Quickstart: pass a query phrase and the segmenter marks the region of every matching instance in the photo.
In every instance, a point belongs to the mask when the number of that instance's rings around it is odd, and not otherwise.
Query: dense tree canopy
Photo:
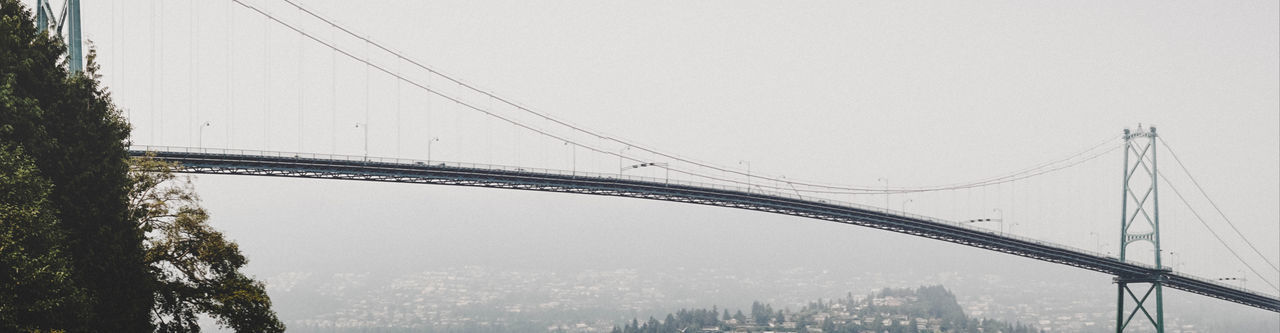
[[[128,184],[126,150],[129,127],[112,104],[108,93],[99,86],[92,53],[85,73],[69,74],[61,62],[66,48],[59,40],[37,31],[27,8],[15,0],[0,0],[0,142],[21,148],[52,186],[48,198],[59,226],[64,232],[66,250],[72,264],[72,280],[85,291],[91,308],[81,320],[67,320],[61,323],[71,330],[93,328],[108,331],[150,331],[149,310],[152,305],[151,279],[143,262],[142,236],[125,215]]]
[[[239,332],[281,332],[285,329],[270,309],[270,300],[266,294],[264,285],[242,274],[239,269],[248,262],[235,244],[207,224],[209,214],[202,208],[188,177],[175,176],[172,164],[146,157],[132,160],[131,217],[145,234],[146,261],[157,280],[156,307],[153,311],[158,332],[180,332],[199,331],[196,314],[203,313],[212,316],[223,326],[232,328]]]
[[[86,300],[83,291],[71,282],[71,262],[62,246],[63,238],[48,198],[51,188],[48,181],[40,177],[33,161],[20,149],[7,144],[0,144],[0,222],[0,267],[6,268],[0,271],[0,331],[24,331],[63,328],[61,322],[69,320],[62,315],[85,313]]]
[[[207,313],[224,326],[247,332],[274,332],[284,330],[271,308],[262,284],[238,272],[247,261],[235,245],[207,225],[208,214],[199,207],[191,187],[162,185],[174,178],[165,164],[145,159],[131,175],[127,149],[130,129],[101,83],[93,49],[86,55],[85,73],[69,73],[63,61],[66,48],[59,38],[37,30],[30,11],[16,0],[0,0],[0,186],[0,268],[0,331],[48,330],[117,332],[196,331],[195,314]]]

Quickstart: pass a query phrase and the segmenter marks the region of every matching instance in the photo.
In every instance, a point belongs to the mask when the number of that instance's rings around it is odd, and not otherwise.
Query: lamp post
[[[780,176],[781,180],[789,185],[789,187],[793,189],[793,190],[796,194],[797,198],[801,198],[803,197],[798,190],[794,185],[794,184],[787,180],[785,175],[781,175],[783,176]]]
[[[427,145],[427,161],[429,165],[431,161],[432,151],[432,144],[439,141],[439,137],[432,137],[432,138],[428,140]]]
[[[565,145],[571,146],[572,157],[571,174],[576,177],[576,143],[568,142],[570,141],[565,141],[564,144]]]
[[[890,206],[889,181],[887,178],[886,178],[881,177],[877,179],[878,182],[882,182],[884,183],[885,193],[886,202],[884,207],[887,211],[888,210]]]
[[[993,212],[998,213],[998,216],[997,221],[998,221],[1000,225],[1000,229],[1002,234],[1004,233],[1004,229],[1003,212],[1000,208],[997,208],[993,209]]]
[[[199,131],[198,140],[198,148],[203,148],[203,142],[202,144],[203,136],[203,131],[205,127],[207,127],[211,126],[211,122],[210,121],[206,121],[201,125],[199,127],[198,133]]]
[[[751,183],[751,162],[746,160],[740,160],[738,165],[742,165],[745,164],[747,168],[747,190],[749,194],[751,191],[752,184]]]
[[[619,156],[619,177],[620,179],[622,175],[622,171],[624,164],[624,152],[630,150],[632,146],[627,145],[623,149],[619,150],[618,156]]]
[[[1176,268],[1181,266],[1180,254],[1176,252],[1172,251],[1168,251],[1162,250],[1161,251],[1166,253],[1173,257],[1173,265],[1169,268],[1173,269],[1177,269]]]
[[[907,203],[913,202],[915,200],[911,199],[907,199],[903,201],[901,205],[901,210],[903,213],[907,213],[906,208]]]
[[[356,122],[355,125],[356,128],[360,128],[364,130],[364,160],[367,161],[368,159],[368,124],[364,123]]]

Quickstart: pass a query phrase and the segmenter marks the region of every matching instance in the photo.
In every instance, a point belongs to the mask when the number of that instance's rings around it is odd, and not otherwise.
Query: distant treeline
[[[975,332],[1035,333],[1041,331],[1030,325],[1003,322],[996,320],[966,317],[954,294],[941,286],[925,286],[914,289],[884,289],[857,301],[852,294],[840,299],[812,301],[798,311],[776,310],[769,304],[753,302],[749,317],[738,311],[731,315],[727,310],[707,309],[680,310],[660,321],[652,317],[643,322],[634,319],[623,326],[613,328],[613,333],[643,333],[696,332],[705,330],[763,332],[763,331],[794,332],[856,333],[868,331],[898,333],[939,332]]]

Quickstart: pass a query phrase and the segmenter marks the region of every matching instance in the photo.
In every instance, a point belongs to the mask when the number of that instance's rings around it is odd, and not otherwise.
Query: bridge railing
[[[674,185],[740,192],[747,194],[779,197],[878,212],[962,228],[1019,240],[1107,258],[1115,258],[1110,255],[1060,244],[1038,240],[1017,235],[975,226],[971,224],[901,211],[816,196],[807,196],[792,192],[769,190],[758,187],[753,188],[728,184],[630,175],[618,173],[606,173],[478,163],[379,157],[373,156],[256,150],[136,145],[130,149],[146,151],[248,156],[377,163],[386,164],[397,164],[413,167],[432,166],[510,172],[520,172],[606,180],[615,179],[650,183],[656,185]],[[1150,268],[1155,266],[1133,263]]]
[[[566,176],[573,178],[608,180],[615,179],[649,183],[655,185],[673,185],[739,192],[750,195],[771,196],[877,212],[961,228],[1048,247],[1119,261],[1117,257],[1098,252],[979,227],[969,224],[896,210],[815,196],[807,196],[794,192],[769,190],[759,187],[753,189],[748,187],[721,183],[701,182],[686,180],[628,175],[620,173],[605,173],[478,163],[380,157],[373,156],[292,152],[257,150],[135,145],[130,149],[143,151],[247,156],[254,157],[293,158],[323,161],[341,161],[403,165],[409,167],[441,167],[510,172]],[[1178,274],[1183,277],[1240,290],[1246,292],[1258,292],[1233,286],[1223,285],[1212,280],[1185,274]],[[1157,269],[1154,265],[1130,261],[1124,263],[1151,269]]]

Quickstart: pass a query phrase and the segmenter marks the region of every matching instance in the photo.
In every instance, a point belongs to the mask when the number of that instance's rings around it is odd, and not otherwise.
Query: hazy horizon
[[[394,1],[361,3],[311,0],[297,2],[414,59],[529,107],[590,129],[680,156],[758,175],[878,188],[951,184],[999,176],[1072,154],[1105,140],[1116,147],[1123,129],[1153,125],[1233,224],[1268,258],[1260,258],[1241,242],[1164,149],[1158,166],[1204,220],[1266,277],[1251,273],[1214,239],[1168,187],[1160,188],[1164,259],[1179,271],[1212,279],[1244,276],[1246,288],[1276,295],[1280,272],[1266,270],[1280,258],[1280,6],[1272,0],[1217,3],[1116,2],[1024,3],[980,2],[705,2],[701,3]],[[200,175],[194,181],[216,228],[225,232],[251,260],[245,270],[261,279],[292,272],[403,274],[474,265],[500,271],[622,269],[656,272],[669,267],[708,268],[743,276],[769,267],[814,269],[853,276],[871,271],[913,279],[945,272],[1074,287],[1061,293],[1110,295],[1095,301],[1114,306],[1115,285],[1103,274],[897,233],[759,212],[635,199],[478,188],[260,177]],[[109,2],[84,2],[85,38],[95,41],[104,80],[134,126],[132,141],[139,145],[196,146],[414,158],[453,161],[615,173],[621,161],[505,124],[382,75],[231,2]],[[1098,252],[1116,252],[1119,235],[1121,155],[1114,152],[1061,171],[999,186],[889,196],[889,208],[951,220],[1003,218],[1010,233]],[[372,49],[279,1],[244,1],[354,53]],[[451,94],[462,90],[386,53],[355,54]],[[1173,290],[1164,296],[1169,304],[1210,304],[1270,323],[1267,312]],[[492,99],[472,94],[467,102],[540,126],[555,127]],[[644,161],[665,159],[577,133],[570,136]],[[833,198],[882,207],[885,195],[840,195]],[[626,171],[631,175],[665,177],[659,168]],[[977,289],[968,285],[948,285],[959,292]]]

